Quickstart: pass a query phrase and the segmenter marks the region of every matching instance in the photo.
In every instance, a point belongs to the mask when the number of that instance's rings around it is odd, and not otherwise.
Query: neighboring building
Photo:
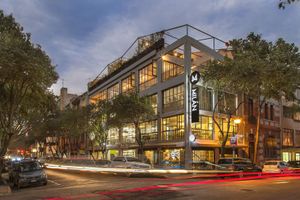
[[[207,62],[214,59],[221,60],[227,52],[225,42],[213,36],[188,25],[178,27],[138,38],[136,44],[137,53],[134,57],[125,60],[124,56],[108,65],[100,75],[89,84],[89,95],[90,103],[105,99],[112,99],[118,94],[137,89],[141,95],[149,97],[157,114],[157,120],[141,123],[142,137],[146,143],[145,148],[145,154],[154,165],[179,165],[190,168],[192,163],[202,160],[214,162],[218,160],[220,152],[220,134],[217,127],[212,118],[214,106],[218,101],[216,117],[222,129],[227,130],[226,116],[223,114],[226,107],[236,107],[242,99],[236,95],[229,92],[214,91],[209,85],[204,85],[201,80],[194,87],[198,87],[199,107],[199,122],[191,123],[191,90],[192,86],[189,80],[190,74],[194,71],[203,71]],[[125,155],[136,156],[137,148],[135,141],[135,130],[133,125],[128,124],[120,130],[115,128],[109,130],[108,158],[118,155]],[[230,135],[239,134],[236,150],[240,156],[248,156],[248,143],[246,133],[245,122],[238,125],[231,123]],[[227,142],[226,156],[232,156],[232,146]],[[242,116],[243,109],[239,108],[233,119]],[[190,134],[196,135],[196,142],[189,142]],[[180,31],[185,33],[179,36]]]
[[[300,112],[293,113],[291,109],[292,105],[296,102],[284,102],[282,108],[282,131],[281,129],[282,135],[282,160],[286,161],[293,160],[300,160]],[[299,102],[300,99],[300,87],[296,92],[295,95]]]
[[[63,87],[62,87],[60,91],[59,102],[59,106],[60,110],[64,110],[69,103],[70,103],[72,99],[77,97],[79,95],[73,94],[68,93],[68,92],[67,88]]]

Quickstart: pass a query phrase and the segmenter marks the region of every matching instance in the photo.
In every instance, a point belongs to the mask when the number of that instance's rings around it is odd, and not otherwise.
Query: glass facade
[[[183,166],[184,160],[184,150],[182,149],[165,149],[161,151],[162,156],[161,154],[162,159],[161,164],[162,165],[165,167],[174,168],[181,168]]]
[[[282,160],[286,162],[290,161],[291,159],[291,152],[283,152],[282,155]]]
[[[92,103],[96,103],[98,101],[102,101],[107,99],[107,90],[103,90],[99,92],[94,95],[90,98],[91,102]]]
[[[128,150],[123,150],[123,156],[134,157],[136,156],[136,151],[132,149]]]
[[[135,128],[133,124],[129,124],[125,125],[122,129],[123,130],[122,134],[123,138],[123,142],[128,144],[133,143],[135,143]]]
[[[151,105],[153,109],[155,114],[159,113],[158,112],[157,108],[158,104],[157,94],[153,94],[155,95],[152,95],[148,97]]]
[[[180,85],[163,91],[163,111],[166,112],[183,109],[184,105],[184,85]]]
[[[131,75],[121,81],[121,85],[122,93],[130,92],[134,91],[135,87],[135,75],[133,72]]]
[[[200,86],[199,89],[199,106],[201,110],[212,111],[213,107],[213,91],[214,90],[210,89]]]
[[[192,127],[192,132],[196,137],[196,139],[205,140],[212,140],[213,138],[213,122],[212,117],[208,116],[199,116],[199,122],[193,123],[192,122],[191,129]]]
[[[148,142],[157,141],[158,137],[157,120],[152,121],[146,122],[140,124],[140,128],[142,139],[144,142]]]
[[[162,123],[162,140],[167,141],[179,140],[183,140],[184,138],[184,115],[177,115],[171,117],[163,118]]]
[[[282,144],[284,146],[292,146],[294,145],[293,138],[293,130],[291,129],[283,129],[282,132],[282,141],[283,139]]]
[[[139,89],[142,91],[152,86],[157,83],[157,69],[156,65],[152,64],[150,64],[139,71]]]
[[[118,95],[119,95],[119,84],[118,83],[116,84],[111,87],[107,89],[107,96],[109,100],[113,98]]]
[[[214,151],[212,150],[194,150],[192,151],[193,155],[192,157],[193,161],[208,161],[214,163]]]
[[[118,144],[119,142],[119,129],[117,128],[112,128],[108,130],[108,144],[113,145]]]
[[[163,62],[163,63],[162,80],[164,81],[177,76],[183,74],[184,70],[184,67],[180,65],[166,61]]]

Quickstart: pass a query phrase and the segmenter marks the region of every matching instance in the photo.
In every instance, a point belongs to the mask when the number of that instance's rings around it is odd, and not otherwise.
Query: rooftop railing
[[[193,38],[209,47],[214,50],[224,49],[227,47],[227,43],[221,39],[214,36],[199,29],[187,24],[179,26],[175,27],[150,34],[138,37],[121,56],[112,62],[107,65],[99,74],[94,80],[88,83],[89,90],[95,88],[98,82],[110,75],[118,69],[136,57],[149,49],[153,48],[153,46],[163,40],[163,47],[166,47],[182,37],[187,35]],[[183,49],[178,49],[183,52]]]

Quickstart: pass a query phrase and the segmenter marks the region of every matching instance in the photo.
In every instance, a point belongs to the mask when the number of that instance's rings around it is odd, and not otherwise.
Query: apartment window
[[[184,67],[180,65],[166,61],[164,61],[163,64],[163,68],[162,77],[163,81],[167,80],[173,77],[175,77],[181,74],[183,74],[184,70]]]
[[[134,91],[135,87],[135,75],[133,72],[131,75],[121,81],[121,85],[122,93],[130,92]]]
[[[123,135],[123,142],[129,144],[127,143],[131,144],[129,143],[135,143],[135,128],[133,124],[128,124],[124,126],[122,130],[123,130],[122,137]]]
[[[297,121],[300,121],[300,112],[296,112],[293,116],[293,119]]]
[[[156,65],[152,64],[150,64],[139,71],[139,89],[142,91],[152,86],[157,83],[157,69]]]
[[[283,146],[293,146],[294,142],[293,144],[293,130],[291,129],[283,129],[283,133],[282,135],[283,139],[282,143],[283,141]]]
[[[119,129],[117,128],[112,128],[108,130],[108,144],[113,145],[117,144],[119,141]]]
[[[118,95],[119,95],[119,84],[118,83],[112,86],[113,87],[108,88],[107,92],[108,98],[109,100],[113,98]]]
[[[249,97],[248,102],[248,116],[250,117],[254,116],[253,107],[253,99],[250,99]]]
[[[273,122],[274,118],[274,106],[272,105],[270,105],[270,120],[272,120]]]
[[[213,91],[210,89],[208,89],[204,87],[200,86],[199,89],[199,101],[200,99],[199,104],[200,104],[199,106],[201,110],[203,110],[212,111],[213,97]]]
[[[158,110],[157,112],[157,105],[158,101],[157,98],[157,94],[153,94],[155,95],[152,95],[148,97],[149,99],[150,105],[151,105],[153,109],[155,114],[157,114]]]
[[[213,138],[212,132],[213,128],[213,122],[212,117],[208,116],[200,116],[199,118],[199,122],[193,123],[192,122],[191,129],[192,127],[192,132],[196,137],[197,139],[206,140],[212,140]]]
[[[183,115],[178,115],[170,117],[164,118],[163,117],[162,134],[162,140],[170,141],[175,140],[183,140],[184,138],[184,115],[182,114]]]
[[[157,120],[155,120],[153,121],[145,122],[140,124],[140,128],[142,139],[145,142],[157,141],[158,137]]]
[[[165,90],[163,93],[163,108],[164,112],[166,112],[183,109],[184,101],[184,86],[182,85],[181,85]]]
[[[293,114],[292,113],[291,108],[287,107],[288,106],[283,106],[283,115],[285,118],[289,118],[292,119],[293,118]]]
[[[236,108],[236,95],[224,92],[218,92],[218,104],[219,112],[221,113],[234,112]]]
[[[277,141],[276,137],[272,136],[267,136],[267,138],[265,140],[265,157],[270,158],[276,158],[277,156]]]
[[[269,116],[269,108],[267,102],[264,106],[264,117],[265,119],[269,119],[268,114]]]
[[[299,147],[300,145],[300,130],[295,130],[295,141],[294,139],[295,143],[295,146]]]

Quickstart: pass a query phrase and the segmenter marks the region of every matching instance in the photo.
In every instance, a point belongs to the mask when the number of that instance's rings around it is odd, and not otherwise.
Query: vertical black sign
[[[192,123],[197,122],[199,122],[199,102],[198,91],[198,87],[194,87],[196,88],[192,88],[191,93],[191,103],[192,119]]]

